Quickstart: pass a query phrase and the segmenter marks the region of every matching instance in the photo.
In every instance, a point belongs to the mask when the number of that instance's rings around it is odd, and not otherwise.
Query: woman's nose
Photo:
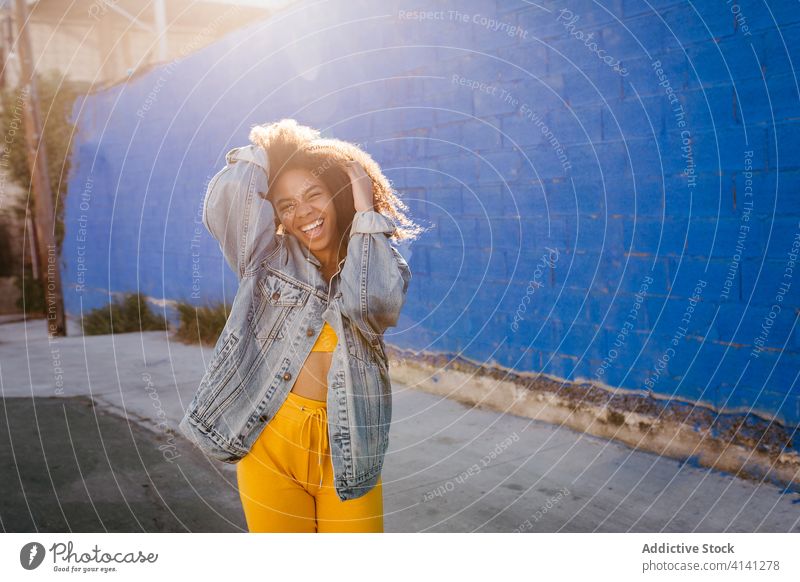
[[[297,205],[297,217],[303,218],[311,214],[312,209],[311,205],[306,202],[299,202]]]

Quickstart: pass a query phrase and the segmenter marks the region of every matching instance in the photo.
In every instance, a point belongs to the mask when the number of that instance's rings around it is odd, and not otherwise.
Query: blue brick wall
[[[69,186],[64,264],[70,314],[104,303],[109,292],[139,290],[157,299],[232,300],[237,283],[198,218],[206,181],[222,166],[225,151],[246,142],[250,126],[290,115],[333,136],[361,143],[379,162],[427,232],[404,251],[415,274],[402,322],[386,338],[401,347],[461,354],[469,359],[576,380],[587,379],[730,410],[752,411],[793,424],[800,422],[800,333],[797,326],[800,274],[790,254],[800,232],[800,86],[791,65],[800,62],[800,12],[786,2],[694,2],[628,0],[544,2],[471,0],[426,7],[426,3],[333,1],[307,8],[301,3],[265,22],[257,22],[194,54],[76,102],[74,116],[79,128]],[[422,21],[412,11],[433,11]]]

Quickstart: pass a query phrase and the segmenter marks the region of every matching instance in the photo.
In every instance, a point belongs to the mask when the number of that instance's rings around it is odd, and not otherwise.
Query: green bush
[[[214,345],[222,332],[228,317],[231,307],[221,302],[208,306],[197,306],[180,301],[177,306],[179,317],[179,326],[176,333],[176,338],[183,342],[191,344],[199,344]]]
[[[32,269],[27,264],[24,269],[24,277],[15,277],[14,283],[17,287],[20,295],[16,302],[16,305],[20,312],[24,312],[28,316],[35,316],[44,315],[45,311],[44,288],[41,280],[38,280],[33,277]]]
[[[84,315],[82,323],[84,335],[94,335],[159,330],[169,329],[165,319],[155,314],[150,308],[146,300],[146,296],[140,293],[130,293],[125,295],[123,299],[113,302],[107,306],[94,309]]]

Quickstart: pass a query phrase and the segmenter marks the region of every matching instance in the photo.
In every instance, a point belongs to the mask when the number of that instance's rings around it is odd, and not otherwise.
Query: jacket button
[[[285,374],[284,372],[283,379],[286,380],[290,380],[292,376],[291,373],[287,372]]]
[[[312,336],[314,335],[315,331],[313,328],[309,327],[307,330],[307,336],[311,337]]]
[[[268,420],[268,418],[266,414],[263,414],[259,416],[259,420],[262,422],[264,422]]]
[[[275,291],[272,296],[272,299],[277,301],[280,297],[280,291]]]

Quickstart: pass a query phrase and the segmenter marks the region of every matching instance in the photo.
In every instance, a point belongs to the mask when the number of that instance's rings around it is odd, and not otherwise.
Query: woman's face
[[[338,248],[340,235],[338,231],[336,211],[333,196],[322,180],[315,176],[308,170],[296,168],[283,171],[273,187],[273,206],[278,217],[287,233],[293,235],[312,251],[330,250],[335,253]],[[309,229],[312,224],[317,226]]]

